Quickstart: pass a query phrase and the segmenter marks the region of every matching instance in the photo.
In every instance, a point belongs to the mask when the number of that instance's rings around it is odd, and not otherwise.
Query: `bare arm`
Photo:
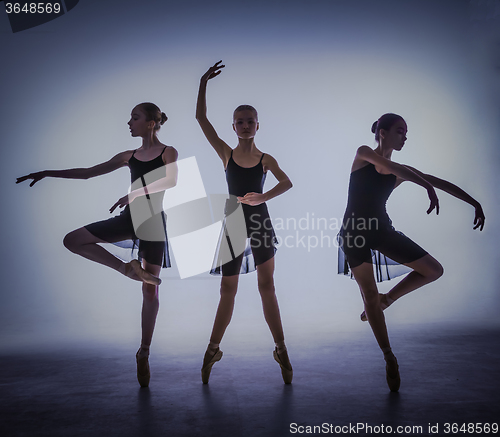
[[[125,151],[116,155],[108,161],[88,168],[78,168],[63,170],[47,170],[30,174],[16,179],[16,183],[22,182],[28,179],[33,179],[29,186],[31,187],[40,180],[46,177],[51,177],[71,179],[87,179],[112,172],[117,169],[127,165],[129,159],[132,153],[131,151]]]
[[[196,118],[205,136],[225,165],[229,159],[231,148],[221,139],[219,137],[217,133],[207,117],[206,90],[208,81],[221,73],[221,68],[224,68],[224,65],[218,65],[223,61],[219,61],[207,70],[200,80],[200,84],[196,110]]]
[[[484,226],[485,217],[480,203],[459,187],[450,182],[428,174],[425,174],[414,168],[409,166],[404,166],[406,167],[426,180],[436,188],[440,189],[457,198],[469,204],[475,208],[474,229],[480,228],[481,232]]]
[[[392,173],[399,178],[413,182],[421,186],[426,189],[431,203],[427,213],[428,215],[435,207],[437,215],[439,212],[439,204],[438,199],[432,184],[406,166],[396,163],[376,153],[374,150],[367,146],[362,146],[358,148],[355,160],[360,160],[369,162],[380,168],[388,173]]]
[[[254,206],[263,203],[277,196],[282,194],[288,190],[293,186],[291,181],[285,173],[279,166],[276,160],[270,155],[266,154],[263,159],[263,166],[273,173],[278,181],[278,184],[268,191],[262,194],[258,193],[248,193],[244,196],[237,199],[242,203]]]

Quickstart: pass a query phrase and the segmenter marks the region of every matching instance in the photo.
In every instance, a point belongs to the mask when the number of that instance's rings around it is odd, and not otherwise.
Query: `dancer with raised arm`
[[[128,123],[132,137],[142,137],[142,144],[140,148],[119,153],[108,161],[89,168],[79,168],[64,170],[46,170],[18,178],[16,183],[31,179],[30,187],[45,177],[73,179],[87,179],[112,172],[122,167],[128,166],[131,173],[132,191],[120,199],[110,208],[110,212],[125,207],[120,215],[76,229],[65,236],[63,245],[71,251],[88,259],[109,267],[134,280],[142,282],[143,302],[141,317],[142,336],[141,345],[136,355],[138,381],[142,387],[148,387],[150,379],[149,351],[159,306],[158,292],[161,281],[158,277],[162,266],[170,267],[165,217],[162,208],[163,197],[165,190],[176,185],[177,173],[177,151],[173,147],[162,144],[157,137],[157,132],[168,118],[155,104],[142,102],[133,109]],[[114,256],[98,243],[120,243],[129,239],[132,247],[138,250],[138,258],[126,263]],[[131,220],[137,211],[136,217],[150,217],[136,226],[138,220]],[[138,208],[147,208],[144,214],[139,213]]]
[[[454,184],[431,175],[425,174],[410,166],[397,164],[391,160],[393,151],[401,151],[406,140],[407,128],[405,120],[399,115],[388,113],[379,118],[371,127],[378,145],[374,150],[367,146],[361,146],[357,151],[351,170],[347,208],[343,220],[343,226],[339,234],[339,273],[347,274],[351,271],[361,291],[365,309],[361,316],[361,320],[368,320],[386,362],[386,380],[391,391],[399,391],[400,379],[398,363],[391,349],[383,311],[397,300],[412,291],[439,278],[444,273],[440,263],[417,244],[400,232],[395,230],[385,208],[386,202],[392,191],[404,181],[409,181],[419,185],[426,189],[430,200],[429,214],[435,209],[439,214],[439,203],[434,188],[438,188],[475,207],[474,229],[483,229],[485,218],[480,203]],[[390,279],[390,264],[404,264],[412,271],[386,294],[378,294],[374,273],[374,264],[379,280]]]
[[[197,104],[196,117],[207,139],[222,160],[225,169],[229,194],[238,200],[242,205],[246,228],[240,235],[231,235],[229,246],[240,247],[241,239],[249,243],[250,249],[240,253],[235,253],[232,260],[214,269],[212,273],[222,273],[219,303],[209,344],[204,357],[201,373],[203,383],[208,383],[212,365],[221,359],[222,355],[219,345],[232,316],[240,273],[247,273],[255,268],[257,272],[258,288],[261,296],[265,320],[269,327],[276,346],[273,355],[280,366],[283,379],[286,384],[292,383],[293,372],[286,349],[278,302],[275,293],[273,276],[274,272],[275,237],[265,202],[283,193],[292,187],[292,183],[273,157],[257,149],[254,139],[259,127],[257,110],[250,105],[241,105],[233,112],[233,128],[238,138],[238,145],[233,149],[220,138],[207,117],[206,98],[207,82],[220,74],[223,66],[220,61],[208,69],[201,79]],[[275,187],[264,193],[263,187],[267,171],[272,173],[279,182]],[[226,205],[226,215],[238,205]],[[223,232],[228,231],[226,225]]]

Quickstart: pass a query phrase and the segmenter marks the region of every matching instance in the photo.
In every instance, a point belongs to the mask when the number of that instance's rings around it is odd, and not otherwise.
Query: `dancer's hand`
[[[246,204],[252,206],[256,206],[265,202],[266,201],[265,196],[264,194],[251,192],[242,197],[237,197],[238,201],[241,203]]]
[[[431,186],[428,190],[428,194],[430,201],[430,206],[428,210],[427,209],[427,214],[430,214],[435,208],[436,210],[436,214],[439,214],[439,201],[436,193],[433,187]]]
[[[41,172],[32,173],[28,175],[21,177],[17,178],[16,183],[17,184],[22,182],[28,179],[33,179],[29,186],[31,187],[37,182],[46,177],[46,171],[39,171]]]
[[[129,204],[133,201],[135,197],[134,198],[132,194],[129,194],[119,199],[110,209],[110,213],[112,213],[117,207],[122,208]]]
[[[202,76],[201,81],[206,82],[211,79],[215,77],[221,73],[221,69],[225,67],[225,65],[218,65],[222,63],[222,60],[216,63],[211,67],[208,69],[206,73]]]
[[[485,216],[482,209],[481,205],[478,203],[475,209],[474,230],[478,228],[482,231],[484,226],[485,220]]]

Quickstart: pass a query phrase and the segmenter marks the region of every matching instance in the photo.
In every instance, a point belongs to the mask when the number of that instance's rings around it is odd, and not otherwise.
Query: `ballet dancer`
[[[438,279],[443,273],[443,268],[439,262],[413,241],[393,228],[385,207],[386,202],[392,191],[404,181],[410,181],[426,189],[430,200],[429,214],[435,209],[439,214],[439,202],[434,188],[438,188],[475,207],[474,229],[483,229],[485,218],[480,203],[454,184],[439,178],[423,173],[412,167],[396,163],[391,160],[393,151],[401,151],[406,140],[407,125],[404,119],[399,115],[388,113],[379,118],[371,127],[378,145],[375,150],[365,145],[358,148],[351,170],[349,187],[348,202],[339,237],[339,257],[345,256],[346,263],[339,262],[339,273],[346,273],[350,270],[360,289],[365,308],[360,318],[369,322],[386,362],[386,380],[391,391],[398,391],[400,386],[399,366],[390,345],[383,311],[397,300],[410,292]],[[392,261],[408,266],[412,271],[386,294],[379,294],[376,285],[373,264],[376,264],[376,272],[381,273]]]
[[[141,316],[142,339],[140,347],[136,355],[138,381],[142,387],[148,387],[150,379],[149,351],[159,306],[158,292],[161,281],[158,276],[162,267],[170,267],[165,218],[162,208],[163,196],[166,189],[175,186],[177,175],[176,163],[178,154],[175,148],[162,144],[157,137],[157,133],[168,117],[153,103],[142,103],[133,108],[129,122],[131,137],[142,137],[142,145],[138,149],[121,152],[106,162],[87,168],[78,168],[63,170],[46,170],[34,173],[18,178],[16,183],[31,179],[30,187],[44,178],[49,177],[72,179],[87,179],[112,172],[122,167],[128,166],[131,173],[132,191],[118,200],[110,209],[111,214],[116,208],[124,208],[118,216],[84,226],[69,233],[64,238],[63,243],[67,249],[90,260],[107,266],[134,280],[142,282],[143,302]],[[138,249],[138,258],[126,263],[114,256],[98,243],[114,243],[128,240],[134,249]],[[147,205],[147,213],[151,217],[140,225],[136,230],[131,219],[137,205]],[[155,235],[154,241],[138,238],[138,229],[141,229],[140,236],[146,234]],[[149,214],[149,207],[156,213]]]
[[[279,363],[284,382],[289,385],[292,381],[293,370],[288,357],[273,279],[275,265],[274,260],[276,238],[270,220],[266,202],[290,189],[292,183],[273,157],[257,149],[254,139],[259,127],[257,110],[249,105],[242,105],[236,108],[233,115],[233,128],[238,138],[238,145],[233,149],[220,138],[207,117],[206,100],[206,92],[207,82],[220,74],[224,65],[219,61],[211,67],[201,78],[197,103],[196,118],[207,139],[222,160],[225,170],[229,194],[241,204],[246,225],[246,235],[231,236],[230,247],[237,247],[242,241],[249,242],[251,250],[247,250],[220,267],[215,267],[211,273],[222,273],[219,303],[208,347],[205,354],[201,371],[203,383],[208,383],[212,365],[221,359],[222,355],[219,345],[232,316],[240,273],[246,273],[256,268],[258,287],[262,301],[264,316],[275,342],[274,359]],[[267,192],[262,192],[265,179],[268,170],[277,178],[278,184]],[[226,205],[226,214],[238,206],[230,201]],[[225,225],[223,232],[227,229]]]

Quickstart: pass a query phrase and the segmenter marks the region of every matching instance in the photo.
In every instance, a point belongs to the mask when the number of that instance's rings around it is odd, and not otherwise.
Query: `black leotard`
[[[386,202],[393,190],[396,182],[396,176],[392,174],[382,174],[376,171],[375,166],[371,163],[351,173],[348,194],[348,202],[343,221],[343,225],[339,235],[339,258],[338,269],[339,273],[349,274],[349,268],[357,267],[364,262],[372,263],[376,265],[377,282],[396,276],[406,273],[410,270],[399,265],[417,260],[428,253],[403,234],[395,230],[386,211]]]
[[[147,202],[144,201],[144,196],[137,198],[118,215],[109,219],[86,225],[85,228],[95,236],[106,242],[113,243],[121,247],[132,249],[132,258],[136,252],[140,261],[143,257],[148,263],[170,267],[170,260],[168,250],[168,243],[166,231],[166,217],[162,207],[164,191],[145,195]],[[128,162],[131,174],[131,185],[145,186],[162,175],[155,175],[151,178],[151,172],[164,166],[162,156],[166,146],[158,157],[148,161],[141,161],[135,158],[135,150]],[[136,227],[132,219],[131,208],[134,213],[134,218],[137,217],[137,207],[146,208],[138,214],[149,218]],[[145,175],[148,180],[146,184]]]
[[[275,254],[277,242],[267,207],[265,203],[255,206],[237,203],[237,197],[242,197],[250,192],[263,193],[263,188],[266,176],[262,166],[263,153],[258,164],[248,168],[239,166],[233,159],[233,151],[226,167],[226,178],[230,197],[226,204],[226,218],[217,251],[216,260],[210,273],[215,274],[222,273],[225,277],[253,271],[256,267],[272,258]],[[230,219],[229,215],[238,205],[242,205],[246,228],[246,235],[230,236],[224,232]],[[221,245],[227,244],[231,246],[238,246],[234,240],[235,238],[248,239],[244,253],[234,255],[233,260],[222,265],[220,269],[222,249]]]

